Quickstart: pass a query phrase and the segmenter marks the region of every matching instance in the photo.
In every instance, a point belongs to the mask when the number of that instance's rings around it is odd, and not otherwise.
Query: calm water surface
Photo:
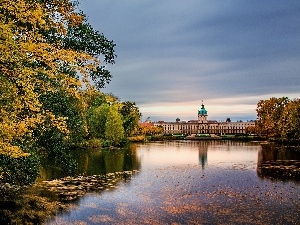
[[[263,145],[256,143],[246,143],[226,141],[175,141],[173,142],[160,142],[132,145],[130,149],[114,151],[93,150],[87,154],[82,152],[77,154],[81,160],[78,173],[89,175],[116,172],[127,170],[136,170],[140,171],[129,179],[119,181],[115,188],[109,189],[100,193],[88,193],[73,204],[69,212],[63,213],[49,221],[48,224],[300,224],[300,187],[299,182],[295,180],[283,180],[267,177],[257,171],[257,165],[267,157],[264,153]],[[44,170],[42,179],[49,179],[59,175],[54,172]],[[290,156],[280,155],[284,158]]]

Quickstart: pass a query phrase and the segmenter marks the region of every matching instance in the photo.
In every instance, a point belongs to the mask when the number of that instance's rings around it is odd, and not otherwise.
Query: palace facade
[[[183,134],[187,135],[198,134],[213,134],[217,135],[232,134],[246,134],[246,128],[250,126],[255,126],[255,121],[245,122],[242,121],[238,122],[231,122],[230,118],[227,118],[225,122],[219,122],[215,120],[208,120],[208,114],[202,102],[201,108],[198,112],[198,120],[182,121],[178,119],[174,122],[166,122],[162,121],[154,122],[154,126],[163,126],[165,134]]]

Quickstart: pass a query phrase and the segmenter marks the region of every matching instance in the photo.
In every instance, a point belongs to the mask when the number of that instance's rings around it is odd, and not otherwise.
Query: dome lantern
[[[203,101],[202,102],[201,108],[202,109],[198,110],[198,123],[207,123],[207,111],[204,106]]]

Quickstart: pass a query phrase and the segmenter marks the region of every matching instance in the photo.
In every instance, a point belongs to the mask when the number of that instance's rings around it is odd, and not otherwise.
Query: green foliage
[[[91,136],[92,137],[101,138],[105,138],[105,129],[107,118],[107,117],[110,107],[108,104],[102,104],[101,106],[97,107],[92,107],[88,110],[87,117],[87,121],[89,128],[89,132]]]
[[[94,138],[90,138],[92,139],[89,139],[86,143],[85,147],[90,148],[94,148],[109,147],[110,145],[109,141],[104,139]]]
[[[83,118],[82,114],[77,106],[79,104],[77,99],[71,96],[67,96],[65,92],[59,91],[54,92],[48,92],[40,96],[40,100],[42,103],[42,109],[51,111],[55,116],[60,117],[66,118],[66,122],[68,129],[70,132],[69,141],[77,143],[82,141],[85,136],[86,136],[84,128]]]
[[[102,140],[101,146],[104,147],[109,147],[110,146],[110,142],[107,140]]]
[[[141,114],[138,108],[136,107],[135,102],[134,102],[127,101],[122,103],[122,108],[121,106],[120,113],[122,114],[123,118],[123,125],[125,133],[126,136],[130,136],[136,128],[137,126],[138,128],[139,121],[141,117]]]
[[[43,149],[45,153],[42,157],[47,157],[52,159],[52,166],[61,168],[65,173],[65,175],[72,175],[76,169],[77,163],[71,156],[70,153],[71,149],[69,144],[70,143],[65,140],[66,138],[65,134],[59,131],[58,129],[54,128],[50,128],[46,130],[45,130],[37,136],[37,140],[36,145],[37,143],[38,147]]]
[[[124,130],[123,125],[122,116],[115,107],[110,107],[107,117],[107,120],[105,126],[105,138],[113,145],[119,145],[124,137]]]
[[[99,92],[99,95],[95,98],[91,104],[92,107],[102,106],[100,105],[107,103],[105,96],[105,95]]]
[[[82,23],[76,26],[68,26],[68,31],[67,36],[63,38],[63,42],[64,48],[68,49],[72,49],[76,51],[82,51],[87,53],[93,56],[103,56],[103,62],[106,63],[114,64],[116,55],[115,54],[114,47],[117,45],[112,41],[108,40],[104,35],[95,30],[91,25],[87,23],[86,18]],[[95,84],[96,88],[99,90],[105,86],[105,84],[110,82],[112,77],[110,71],[106,69],[104,65],[95,67],[97,68],[89,71],[91,78]]]
[[[93,138],[87,141],[87,147],[92,148],[98,148],[102,147],[102,143],[101,139],[95,138]]]
[[[134,102],[127,101],[125,102],[119,102],[118,98],[111,94],[101,94],[94,98],[90,104],[90,108],[88,109],[87,118],[88,129],[90,134],[90,137],[95,138],[93,137],[105,139],[105,135],[107,118],[110,108],[114,108],[121,114],[122,124],[124,131],[124,136],[130,136],[133,132],[138,126],[141,114],[136,106]]]
[[[12,158],[6,155],[0,155],[0,172],[1,176],[0,177],[0,181],[3,183],[8,183],[20,185],[27,185],[32,183],[35,181],[39,174],[39,161],[37,156],[33,154],[30,154],[32,155],[26,157]]]

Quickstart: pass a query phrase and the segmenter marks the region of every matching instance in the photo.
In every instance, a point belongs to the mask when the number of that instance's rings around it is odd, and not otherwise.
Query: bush
[[[100,139],[96,138],[93,138],[87,141],[87,147],[92,148],[98,148],[102,147],[103,143],[104,142]]]

